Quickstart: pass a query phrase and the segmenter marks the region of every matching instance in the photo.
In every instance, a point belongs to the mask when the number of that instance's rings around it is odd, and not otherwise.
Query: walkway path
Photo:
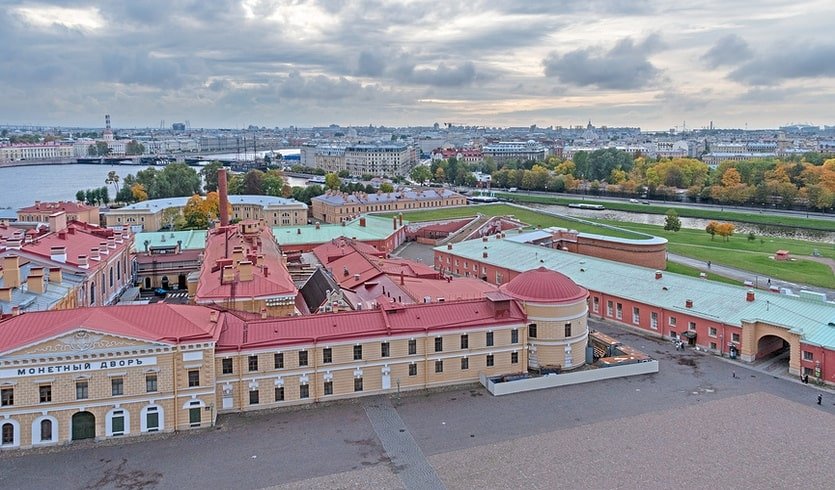
[[[709,269],[704,261],[670,253],[668,253],[668,261],[693,267],[705,272],[710,272],[742,282],[747,281],[751,281],[757,289],[767,289],[771,286],[776,286],[782,288],[787,288],[796,294],[802,289],[823,293],[826,295],[829,300],[835,300],[835,291],[825,288],[779,280],[756,274],[752,272],[713,263]]]

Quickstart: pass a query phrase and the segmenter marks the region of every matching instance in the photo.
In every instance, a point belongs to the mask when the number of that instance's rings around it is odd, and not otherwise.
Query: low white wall
[[[559,374],[495,383],[491,381],[484,375],[480,376],[481,383],[495,396],[510,394],[541,389],[578,384],[608,379],[655,373],[659,372],[659,364],[657,360],[640,363],[602,368]]]

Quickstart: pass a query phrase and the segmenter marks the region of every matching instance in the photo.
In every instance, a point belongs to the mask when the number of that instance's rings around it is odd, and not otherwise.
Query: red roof
[[[569,303],[585,299],[588,295],[588,291],[578,285],[568,277],[558,272],[542,267],[521,273],[512,280],[500,288],[501,291],[519,300],[542,303]]]
[[[197,301],[223,300],[235,297],[244,298],[262,298],[284,296],[295,296],[298,291],[283,261],[280,250],[270,229],[262,223],[244,222],[235,225],[209,230],[196,296]],[[222,267],[218,267],[219,261],[226,259],[232,260],[234,247],[241,247],[243,251],[243,259],[252,261],[253,280],[241,280],[237,272],[233,281],[222,282]],[[247,234],[243,232],[245,226],[253,226],[253,233]]]
[[[0,352],[4,353],[71,332],[78,329],[88,330],[125,337],[136,338],[154,342],[175,343],[179,342],[216,339],[219,333],[218,325],[210,320],[211,310],[204,307],[188,305],[174,305],[163,303],[146,305],[122,305],[26,313],[12,317],[0,323]]]
[[[382,257],[386,257],[386,252],[380,251],[371,245],[347,238],[343,236],[317,246],[312,251],[319,261],[323,264],[327,264],[343,256],[357,252],[361,252],[371,256]]]
[[[479,299],[439,303],[389,306],[373,310],[355,311],[245,322],[237,317],[226,320],[216,350],[221,351],[337,341],[349,341],[362,338],[467,328],[482,328],[488,326],[521,323],[525,321],[525,314],[514,300],[509,302],[509,310],[497,315],[494,303],[487,299]]]
[[[33,205],[19,209],[17,213],[54,213],[60,211],[64,211],[67,213],[76,213],[93,209],[93,207],[82,203],[66,201],[67,202],[61,201],[57,202],[40,202]]]
[[[102,242],[107,242],[109,238],[114,236],[114,230],[72,220],[68,225],[67,229],[46,234],[23,246],[23,250],[50,259],[52,247],[66,247],[66,263],[77,267],[79,263],[78,258],[80,254],[88,257],[89,270],[95,270],[101,262],[89,259],[92,249],[98,250]],[[129,248],[133,243],[126,232],[123,236],[123,243],[116,243],[116,249],[108,249],[108,254],[114,254]]]
[[[178,253],[164,254],[150,254],[138,253],[134,255],[138,264],[167,263],[187,261],[194,261],[198,260],[203,251],[190,249],[191,250],[184,250]]]

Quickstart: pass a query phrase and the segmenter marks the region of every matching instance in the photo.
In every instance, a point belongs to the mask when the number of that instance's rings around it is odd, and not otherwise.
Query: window
[[[111,381],[111,386],[112,396],[119,396],[124,394],[124,382],[122,378],[112,378]]]
[[[488,354],[486,357],[486,363],[487,367],[491,367],[494,366],[494,355],[492,354]]]
[[[222,359],[222,374],[232,374],[233,372],[233,361],[230,357],[226,359]]]
[[[658,316],[657,312],[651,312],[651,317],[650,326],[653,330],[658,328]]]
[[[259,390],[257,389],[251,389],[249,392],[249,404],[251,405],[255,405],[259,403]]]
[[[710,349],[714,350],[718,350],[717,343],[713,342],[710,342]]]
[[[47,442],[52,440],[52,421],[48,419],[43,419],[40,423],[40,442]]]
[[[390,357],[390,343],[388,342],[382,342],[381,345],[381,357]]]
[[[623,307],[621,303],[617,303],[616,308],[616,318],[618,319],[622,319],[623,315]]]
[[[487,332],[486,333],[486,346],[490,347],[494,345],[494,333],[491,331]]]
[[[160,420],[159,422],[160,415],[158,407],[148,407],[146,410],[145,420],[146,422],[146,430],[149,432],[155,432],[159,430],[160,426]]]
[[[88,381],[80,381],[76,383],[76,396],[77,400],[82,400],[88,398]]]
[[[732,333],[732,341],[738,343],[740,340],[740,334],[736,333]]]
[[[593,308],[593,312],[597,313],[598,311],[599,313],[599,298],[597,297],[593,297],[592,304]]]
[[[467,370],[469,367],[469,362],[468,358],[465,357],[461,359],[461,370]]]
[[[571,337],[572,335],[572,327],[571,323],[565,323],[564,326],[564,336],[567,337]]]
[[[14,392],[13,388],[3,388],[0,392],[0,406],[14,406]]]
[[[468,349],[468,334],[464,334],[460,336],[460,348],[463,349]]]
[[[354,390],[355,392],[359,392],[363,391],[363,380],[361,377],[358,377],[354,378]]]
[[[248,370],[249,372],[258,371],[258,356],[256,355],[252,355],[248,357]]]
[[[443,338],[441,337],[436,337],[434,342],[434,346],[435,352],[442,352],[443,350]]]
[[[122,410],[115,410],[112,414],[110,421],[111,425],[111,432],[113,436],[124,435],[125,431],[125,412]]]
[[[435,373],[443,373],[443,361],[441,360],[436,360],[435,363]]]
[[[331,381],[325,381],[324,384],[324,395],[332,395],[333,393],[333,382]]]
[[[326,364],[332,363],[332,348],[324,348],[323,351],[323,363]]]
[[[691,321],[691,322],[688,323],[688,330],[693,331],[697,330],[696,329],[696,323]]]
[[[283,386],[280,386],[275,388],[275,392],[274,396],[276,402],[280,401],[284,401],[284,390]]]
[[[714,337],[718,336],[717,335],[717,329],[714,327],[710,327],[709,330],[709,336]]]
[[[519,342],[519,334],[518,329],[512,329],[511,332],[511,344],[515,344]]]
[[[676,324],[676,317],[672,316],[670,316],[669,319],[669,325],[671,326],[675,326]]]
[[[52,395],[51,385],[40,385],[39,388],[39,403],[47,403],[51,402],[51,393]]]
[[[0,445],[9,445],[14,444],[15,440],[15,432],[14,425],[10,423],[4,423],[2,426],[2,439],[0,439]]]
[[[362,345],[355,345],[353,348],[353,360],[361,360],[362,358]]]
[[[284,354],[282,353],[275,353],[274,356],[274,369],[280,369],[284,368]]]
[[[146,392],[154,392],[158,391],[157,380],[157,374],[147,374],[146,377]]]
[[[610,317],[613,316],[613,302],[611,301],[607,301],[607,310],[606,315]]]
[[[413,363],[414,364],[409,364],[408,371],[409,376],[416,376],[417,374],[417,365]]]
[[[415,355],[416,353],[416,340],[411,338],[408,342],[408,354],[411,355]]]
[[[511,352],[511,364],[518,364],[518,352]]]
[[[632,314],[632,320],[634,324],[639,324],[640,322],[640,311],[638,307],[633,307]]]
[[[299,359],[299,365],[300,367],[309,365],[308,364],[308,352],[306,351],[299,351],[298,355]]]
[[[814,356],[813,352],[807,351],[803,351],[803,360],[807,360],[809,361],[814,360]]]
[[[528,327],[528,337],[531,338],[537,338],[537,324],[530,324]]]
[[[196,387],[200,385],[200,375],[199,370],[188,370],[188,387]]]

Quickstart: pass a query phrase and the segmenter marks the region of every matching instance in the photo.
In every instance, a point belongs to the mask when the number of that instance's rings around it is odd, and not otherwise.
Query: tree
[[[341,179],[334,173],[327,173],[325,176],[325,185],[328,189],[332,190],[336,190],[340,188],[341,183]]]
[[[734,233],[735,229],[734,225],[730,223],[721,223],[716,226],[716,233],[723,237],[724,241],[728,241],[730,236]]]
[[[94,145],[90,145],[87,152],[89,156],[106,156],[110,154],[112,150],[105,141],[97,141]]]
[[[350,177],[350,172],[347,170],[343,170],[340,170],[337,174],[338,177],[342,178],[346,178]]]
[[[126,144],[126,155],[141,155],[145,153],[145,146],[141,143],[137,142],[136,140],[132,140]]]
[[[83,190],[78,190],[76,194],[76,201],[80,202],[84,202],[85,200],[85,191]]]
[[[666,212],[666,216],[665,221],[664,230],[669,231],[678,232],[681,227],[681,222],[675,210],[670,209]]]
[[[284,184],[284,179],[278,170],[269,170],[262,176],[262,191],[265,195],[272,196],[282,196]]]
[[[446,177],[444,169],[442,167],[438,167],[435,172],[434,174],[434,178],[435,182],[439,183],[443,183],[444,182]]]
[[[161,222],[162,228],[167,229],[173,229],[178,218],[182,216],[180,208],[176,207],[172,207],[163,209],[161,216]]]
[[[427,181],[432,179],[432,175],[430,169],[424,165],[419,165],[411,170],[410,176],[412,180],[422,185]]]
[[[228,193],[231,195],[239,195],[244,193],[244,189],[243,174],[231,174],[228,178]]]
[[[185,223],[185,228],[192,229],[203,229],[208,228],[210,216],[206,203],[202,197],[196,194],[195,193],[187,202],[182,212]]]
[[[99,200],[103,205],[107,205],[110,202],[108,189],[106,186],[100,188],[98,194]]]
[[[114,191],[117,196],[119,192],[119,184],[120,178],[114,169],[109,171],[106,179],[105,180],[105,184],[114,184]]]
[[[148,199],[148,194],[143,184],[137,182],[131,186],[131,191],[134,201],[144,201]]]
[[[717,226],[720,224],[714,221],[710,221],[706,227],[705,230],[707,233],[711,235],[711,240],[713,240],[717,231]]]
[[[264,194],[263,182],[264,172],[256,169],[251,169],[243,176],[243,190],[244,194],[260,195]]]
[[[168,165],[161,171],[157,174],[150,187],[146,187],[148,194],[152,199],[187,196],[200,193],[201,187],[201,182],[199,174],[191,167],[183,163],[173,163]],[[137,174],[138,177],[142,171]]]
[[[380,186],[380,191],[384,193],[390,193],[394,191],[393,185],[387,182],[383,182]]]
[[[214,161],[203,167],[200,171],[200,173],[205,183],[204,187],[206,192],[218,191],[218,182],[217,175],[219,169],[223,168],[222,162]]]

